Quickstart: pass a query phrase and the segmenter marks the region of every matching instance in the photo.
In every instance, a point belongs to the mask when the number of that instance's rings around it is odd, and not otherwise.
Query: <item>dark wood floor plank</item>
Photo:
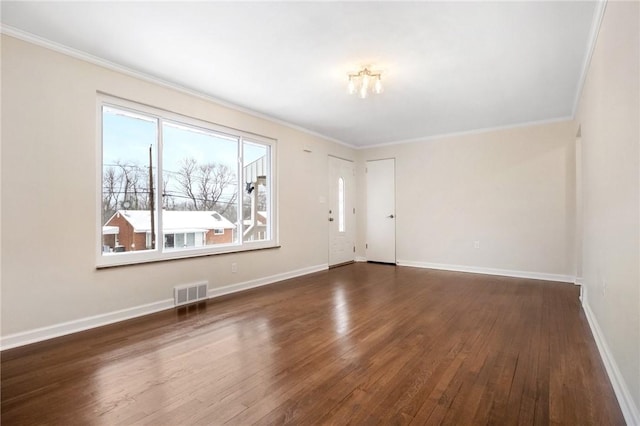
[[[265,287],[3,352],[1,356],[1,412],[3,425],[62,424],[122,425],[373,424],[443,424],[620,425],[624,423],[573,285],[567,284],[371,264],[352,264]]]

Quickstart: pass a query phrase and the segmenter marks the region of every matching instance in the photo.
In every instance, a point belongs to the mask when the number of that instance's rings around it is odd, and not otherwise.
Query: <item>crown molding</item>
[[[356,146],[292,123],[283,120],[212,96],[167,80],[123,66],[80,50],[75,49],[5,24],[0,24],[0,33],[78,59],[88,62],[113,71],[167,88],[216,104],[242,113],[296,130],[356,150]]]
[[[573,105],[572,114],[572,118],[576,118],[577,111],[586,80],[587,75],[595,48],[598,36],[602,22],[607,3],[607,0],[599,0],[596,4],[596,9],[594,13],[588,44],[587,53],[584,59],[581,72],[576,90],[576,94]]]
[[[563,116],[563,117],[534,121],[513,124],[501,126],[490,127],[460,132],[445,133],[436,135],[402,140],[364,146],[358,146],[357,149],[362,150],[396,145],[426,142],[454,137],[476,135],[490,132],[528,127],[544,125],[557,123],[574,120],[572,116]]]

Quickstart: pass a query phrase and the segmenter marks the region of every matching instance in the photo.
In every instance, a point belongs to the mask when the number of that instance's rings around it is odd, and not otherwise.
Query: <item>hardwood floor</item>
[[[514,424],[619,425],[625,424],[578,300],[578,287],[567,284],[371,264],[357,263],[202,303],[3,352],[1,362],[2,425],[33,424],[177,425],[198,424],[390,424],[509,425]]]

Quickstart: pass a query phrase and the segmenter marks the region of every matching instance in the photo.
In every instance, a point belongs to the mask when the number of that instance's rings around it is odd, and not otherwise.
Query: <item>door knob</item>
[[[394,216],[393,214],[390,215],[386,217],[388,218],[392,218],[393,220]]]
[[[330,222],[334,221],[334,220],[331,216],[329,219]]]

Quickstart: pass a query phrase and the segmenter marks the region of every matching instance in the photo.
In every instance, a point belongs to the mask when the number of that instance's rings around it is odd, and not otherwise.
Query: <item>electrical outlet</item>
[[[480,247],[480,241],[476,240],[475,242],[474,240],[474,247],[475,249],[479,249]]]
[[[232,262],[234,263],[231,263],[231,272],[233,273],[237,273],[238,269],[237,263],[236,262]]]

